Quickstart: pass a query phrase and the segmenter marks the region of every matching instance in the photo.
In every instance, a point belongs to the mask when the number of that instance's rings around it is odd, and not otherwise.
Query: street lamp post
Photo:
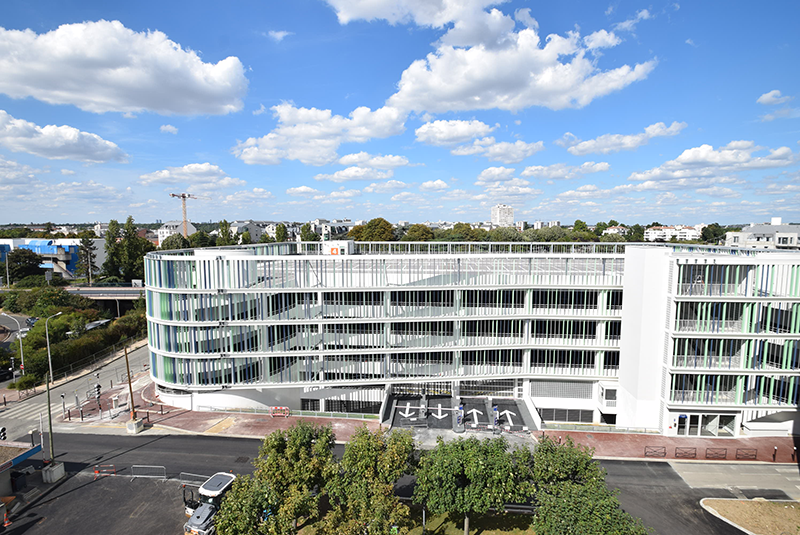
[[[45,323],[46,329],[46,335],[47,349],[50,377],[49,379],[51,383],[54,381],[53,376],[52,362],[51,355],[48,324],[50,318],[51,319],[62,314],[62,312],[59,312],[47,318]]]
[[[21,365],[22,375],[26,374],[25,373],[24,364],[24,356],[22,340],[21,333],[21,327],[19,322],[15,317],[9,316],[6,312],[1,313],[1,315],[9,318],[15,322],[18,326],[17,337],[19,342],[20,350]]]

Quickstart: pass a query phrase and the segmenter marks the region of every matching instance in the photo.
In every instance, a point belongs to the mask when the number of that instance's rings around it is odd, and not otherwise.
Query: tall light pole
[[[51,354],[50,345],[48,324],[49,320],[53,318],[62,314],[62,312],[59,312],[47,318],[45,323],[46,329],[46,334],[47,350],[50,376],[49,380],[53,383],[53,374]]]
[[[17,333],[17,337],[19,342],[22,375],[26,374],[25,373],[24,364],[24,357],[22,340],[21,333],[21,327],[19,321],[15,318],[4,312],[0,314],[1,315],[7,317],[14,321],[17,325],[18,329]]]

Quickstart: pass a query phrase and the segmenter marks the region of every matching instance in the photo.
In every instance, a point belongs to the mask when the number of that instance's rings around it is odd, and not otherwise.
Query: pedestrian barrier
[[[197,474],[181,472],[179,476],[179,482],[184,485],[200,487],[206,480],[210,479],[208,476]]]
[[[270,417],[280,416],[278,417],[284,417],[288,418],[291,414],[291,410],[287,407],[270,407],[269,412]]]
[[[666,447],[662,446],[645,446],[644,455],[645,457],[649,457],[662,458],[666,457]]]
[[[727,448],[706,448],[706,459],[716,459],[718,460],[727,458]]]
[[[675,458],[688,458],[692,459],[696,458],[697,452],[697,448],[685,447],[675,447]]]
[[[757,460],[757,449],[753,448],[737,448],[736,453],[736,460]]]
[[[133,478],[142,477],[142,478],[163,479],[167,479],[166,474],[166,470],[164,466],[137,465],[133,465],[131,468],[131,473]]]
[[[95,465],[94,470],[94,480],[96,480],[100,477],[107,476],[116,476],[116,470],[115,465],[111,464],[106,465]]]

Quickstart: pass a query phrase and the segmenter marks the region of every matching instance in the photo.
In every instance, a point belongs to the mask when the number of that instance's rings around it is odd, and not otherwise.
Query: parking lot
[[[94,473],[85,471],[74,475],[23,513],[15,518],[13,524],[2,533],[13,535],[72,535],[79,533],[127,535],[160,534],[182,534],[185,520],[181,485],[176,480],[160,480],[119,476],[94,479]]]

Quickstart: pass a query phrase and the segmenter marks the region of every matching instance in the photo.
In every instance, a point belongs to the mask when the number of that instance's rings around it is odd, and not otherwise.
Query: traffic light
[[[101,393],[101,386],[98,382],[95,386],[95,397],[98,398],[100,397]]]
[[[7,432],[6,427],[0,427],[0,441],[6,441],[7,439]]]

